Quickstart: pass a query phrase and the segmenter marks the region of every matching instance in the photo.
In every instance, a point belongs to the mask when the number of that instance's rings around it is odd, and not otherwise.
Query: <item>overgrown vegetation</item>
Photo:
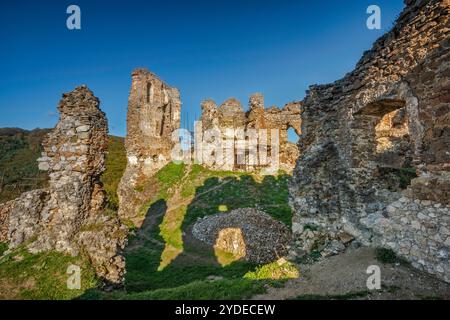
[[[127,270],[125,283],[127,292],[133,297],[182,298],[187,290],[193,290],[189,293],[191,298],[243,298],[250,293],[255,294],[261,291],[265,284],[275,284],[273,279],[284,279],[298,275],[298,271],[292,265],[272,263],[266,266],[259,266],[240,260],[224,264],[219,263],[225,258],[212,248],[191,237],[189,230],[199,217],[244,207],[257,207],[267,212],[273,217],[289,225],[292,213],[287,205],[287,175],[260,177],[242,173],[210,171],[198,165],[189,165],[171,163],[159,171],[152,181],[147,181],[148,186],[157,185],[158,192],[140,209],[145,218],[142,225],[130,239],[128,247],[125,252]],[[214,290],[215,286],[220,286],[221,292],[204,294],[196,290]],[[126,298],[119,294],[113,298]],[[220,280],[210,282],[211,277]]]
[[[21,247],[0,259],[0,294],[10,298],[41,299],[71,299],[81,297],[87,299],[240,299],[264,292],[267,285],[278,286],[284,279],[297,276],[298,272],[293,265],[275,263],[260,266],[240,260],[222,266],[219,262],[222,258],[210,247],[191,237],[189,230],[198,218],[243,207],[254,207],[265,211],[276,219],[290,226],[291,220],[291,211],[288,205],[287,175],[269,176],[264,177],[234,172],[218,172],[208,170],[199,165],[188,165],[171,163],[159,171],[154,177],[136,189],[137,193],[151,187],[156,191],[141,209],[143,224],[138,228],[130,224],[131,235],[125,253],[127,273],[125,281],[126,291],[106,293],[97,289],[98,282],[89,263],[82,257],[70,257],[54,252],[50,252],[33,255]],[[122,138],[110,137],[108,154],[106,160],[106,170],[101,179],[108,197],[108,206],[105,210],[114,214],[118,207],[117,187],[126,165],[126,158]],[[17,150],[25,150],[28,146],[23,138],[9,137],[9,147],[3,146],[3,150],[10,149],[8,158],[5,151],[0,159],[5,167],[10,168],[12,159],[17,156]],[[66,284],[68,276],[66,272],[69,264],[79,265],[82,269],[82,290],[68,290]],[[41,151],[38,147],[27,158],[28,170],[33,173],[38,172],[36,160]],[[0,253],[6,250],[6,245],[0,245]]]
[[[418,177],[417,176],[416,169],[414,168],[403,168],[396,170],[395,173],[398,178],[399,182],[399,186],[401,189],[405,189],[411,184],[411,180]]]
[[[287,261],[281,261],[283,262],[275,261],[277,262],[270,263],[256,268],[256,270],[252,272],[248,272],[243,278],[254,280],[271,279],[275,279],[279,280],[297,278],[300,276],[297,267],[291,263]]]

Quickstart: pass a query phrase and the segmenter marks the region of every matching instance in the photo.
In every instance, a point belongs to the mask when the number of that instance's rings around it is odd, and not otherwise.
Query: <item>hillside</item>
[[[274,285],[297,275],[296,267],[286,262],[258,265],[236,259],[232,255],[216,251],[192,237],[190,230],[197,219],[220,212],[227,212],[237,208],[254,207],[263,209],[274,218],[290,225],[291,211],[287,203],[287,175],[281,174],[276,177],[264,177],[234,172],[210,171],[198,165],[188,165],[171,163],[159,171],[146,185],[156,186],[157,191],[141,209],[141,223],[136,226],[129,222],[131,232],[128,245],[125,250],[126,268],[125,290],[112,293],[106,293],[96,290],[90,290],[83,295],[84,299],[100,298],[117,299],[181,299],[185,298],[198,299],[239,299],[248,298],[255,294],[265,292],[268,285]]]
[[[229,172],[216,172],[207,170],[198,165],[192,166],[169,164],[155,175],[148,183],[157,186],[157,192],[142,209],[142,225],[137,227],[130,224],[130,231],[129,243],[125,250],[126,268],[125,290],[106,293],[97,289],[98,281],[95,277],[89,264],[84,258],[71,258],[55,252],[32,255],[21,249],[15,250],[0,259],[0,297],[51,299],[67,299],[79,297],[85,299],[180,299],[184,298],[237,299],[248,298],[256,294],[265,292],[268,285],[281,284],[285,279],[298,276],[294,266],[286,262],[258,265],[238,260],[228,254],[215,252],[210,248],[191,237],[189,230],[192,225],[199,217],[243,207],[256,207],[264,209],[273,217],[287,224],[290,224],[291,212],[287,204],[287,176],[282,174],[277,177],[261,177]],[[83,265],[82,290],[67,290],[63,281],[67,266],[72,263]],[[115,157],[110,157],[105,181],[112,192],[118,181],[113,178],[118,176],[120,158],[117,153]],[[16,288],[12,292],[7,288]],[[116,145],[121,144],[115,139]],[[40,272],[34,273],[37,268]],[[56,279],[51,275],[57,275]]]

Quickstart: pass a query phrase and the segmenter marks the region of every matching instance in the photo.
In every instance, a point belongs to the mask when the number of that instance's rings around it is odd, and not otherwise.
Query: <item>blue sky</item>
[[[135,67],[147,67],[170,85],[181,91],[183,124],[200,114],[200,101],[211,97],[219,104],[229,97],[237,97],[246,109],[250,93],[260,92],[264,94],[267,107],[302,99],[309,85],[337,80],[353,69],[365,49],[370,49],[372,43],[390,28],[403,7],[403,0],[266,1],[262,0],[192,1],[146,1],[142,0],[112,1],[75,0],[69,1],[1,1],[0,3],[0,127],[20,127],[28,129],[39,127],[53,127],[58,119],[56,107],[62,93],[70,91],[77,85],[87,84],[101,100],[101,108],[107,113],[111,134],[124,136],[126,131],[126,114],[131,72]],[[373,3],[381,7],[382,13],[382,30],[370,30],[366,28],[366,8]],[[66,28],[66,9],[71,3],[80,6],[82,15],[82,29],[71,31]]]

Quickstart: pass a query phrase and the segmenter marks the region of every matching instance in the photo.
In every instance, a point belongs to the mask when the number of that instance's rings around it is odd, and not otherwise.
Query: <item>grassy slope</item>
[[[118,185],[125,169],[127,161],[125,152],[124,143],[124,138],[115,136],[109,136],[108,154],[106,160],[106,170],[101,177],[101,181],[104,185],[104,189],[107,195],[109,208],[113,210],[117,210],[119,205],[118,197],[117,192]]]
[[[242,261],[233,261],[232,257],[224,257],[230,261],[225,266],[219,263],[226,254],[215,252],[209,248],[199,247],[186,239],[186,231],[198,217],[242,207],[258,207],[267,212],[277,219],[289,225],[291,218],[290,208],[287,204],[287,175],[265,178],[230,172],[212,172],[197,165],[191,166],[169,164],[145,184],[158,186],[158,193],[142,207],[143,226],[135,229],[125,253],[127,266],[126,290],[107,294],[95,289],[97,282],[89,264],[82,258],[73,258],[54,252],[32,255],[20,249],[0,259],[0,295],[13,298],[54,299],[68,299],[80,296],[87,299],[100,298],[123,299],[235,299],[246,298],[265,291],[265,284],[277,285],[271,278],[283,278],[291,276],[293,272],[291,265],[279,265],[258,266]],[[116,193],[118,183],[126,164],[123,138],[111,137],[106,164],[107,169],[101,178],[108,196],[110,209],[117,209],[118,202]],[[83,266],[83,290],[66,290],[67,266],[72,263]],[[8,142],[10,154],[17,154],[17,150],[28,148],[26,144],[21,144],[12,138],[13,142]],[[35,160],[40,154],[36,151],[24,167],[37,169]],[[4,167],[9,167],[8,162],[4,152],[2,158]],[[219,280],[212,281],[205,279],[209,276],[216,276]]]
[[[33,255],[20,248],[5,256],[0,259],[0,299],[71,299],[79,296],[89,289],[97,286],[98,282],[92,269],[87,260],[82,257],[71,257],[55,252],[50,252]],[[30,132],[18,129],[0,129],[0,170],[8,184],[21,182],[23,177],[33,177],[39,174],[36,160],[40,155],[40,144],[48,130],[36,130],[36,132]],[[123,138],[111,136],[109,143],[109,152],[106,159],[106,170],[101,179],[108,197],[109,208],[116,208],[118,204],[116,193],[118,184],[126,164],[125,151],[123,143]],[[82,290],[69,290],[66,285],[67,277],[67,267],[72,264],[81,266]],[[29,188],[19,188],[11,192],[7,190],[0,194],[0,202],[16,198],[21,192],[29,190]],[[0,242],[0,257],[6,250],[8,245]],[[41,174],[45,182],[47,176]]]

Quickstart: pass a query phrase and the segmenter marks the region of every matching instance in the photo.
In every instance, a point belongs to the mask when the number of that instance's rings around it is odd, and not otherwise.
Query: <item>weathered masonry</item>
[[[301,102],[292,102],[287,104],[281,109],[274,106],[267,109],[264,106],[264,98],[262,94],[256,93],[251,96],[249,102],[249,110],[244,112],[241,103],[233,98],[227,100],[218,107],[213,100],[206,100],[202,102],[201,130],[203,135],[202,139],[205,144],[212,143],[215,138],[222,141],[224,155],[230,155],[234,158],[221,161],[215,161],[214,150],[209,155],[207,150],[202,150],[203,154],[202,162],[207,167],[217,170],[255,171],[267,168],[275,162],[280,169],[291,172],[299,155],[298,146],[288,141],[288,129],[292,128],[299,136],[301,132],[301,121],[300,116]],[[250,160],[249,142],[253,141],[257,149],[253,161]],[[206,137],[207,130],[217,132],[210,137]],[[229,136],[229,129],[234,130],[234,136]],[[234,142],[228,145],[226,141],[230,139]],[[275,130],[276,137],[272,137],[272,130]],[[267,157],[267,161],[262,161],[262,156]],[[275,140],[276,149],[271,148]]]
[[[366,244],[389,247],[417,267],[450,282],[450,36],[449,14],[450,0],[417,1],[407,0],[405,8],[391,31],[378,40],[370,51],[366,52],[354,71],[332,84],[311,86],[302,108],[302,135],[299,142],[300,154],[290,188],[290,203],[295,212],[293,219],[294,240],[297,248],[307,250],[319,246],[318,242],[335,242],[344,231]],[[314,236],[304,228],[311,225],[320,230]]]
[[[8,241],[11,249],[25,244],[32,253],[54,250],[75,256],[83,252],[87,255],[95,268],[97,275],[108,283],[114,285],[122,285],[125,263],[121,251],[125,245],[127,230],[116,217],[104,214],[105,195],[99,179],[105,168],[104,164],[108,143],[108,128],[106,116],[99,108],[100,102],[86,86],[81,86],[68,93],[64,94],[58,106],[60,117],[56,126],[49,134],[43,144],[44,150],[38,161],[40,170],[49,171],[49,187],[24,193],[19,198],[0,205],[0,230],[8,230],[0,237],[0,241]]]
[[[154,74],[145,69],[137,69],[132,72],[132,83],[129,98],[127,118],[127,133],[125,143],[126,151],[128,160],[126,170],[120,182],[118,194],[120,202],[119,215],[122,219],[134,219],[138,214],[139,209],[149,196],[144,193],[136,192],[136,188],[172,160],[171,153],[175,143],[172,139],[172,133],[180,127],[180,114],[181,104],[179,91],[167,85]]]

